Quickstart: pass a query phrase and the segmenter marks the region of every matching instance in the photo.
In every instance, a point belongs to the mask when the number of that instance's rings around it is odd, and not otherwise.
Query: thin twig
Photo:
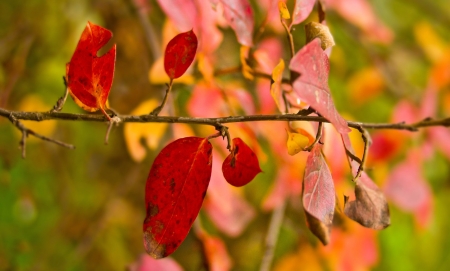
[[[271,270],[271,267],[275,250],[275,248],[280,230],[284,215],[286,206],[286,202],[284,200],[280,206],[279,206],[273,211],[265,241],[265,250],[260,269],[260,271],[266,271]]]
[[[295,50],[293,38],[292,33],[291,34],[290,29],[284,21],[280,14],[280,20],[283,26],[286,31],[287,36],[289,44],[291,56],[291,60],[293,58],[295,54]]]
[[[181,123],[207,125],[215,127],[219,124],[246,122],[275,121],[296,121],[319,122],[330,123],[326,118],[317,116],[304,116],[296,114],[291,114],[257,115],[235,116],[206,118],[186,117],[164,116],[154,116],[146,114],[147,115],[124,115],[116,116],[120,122],[128,123]],[[81,114],[58,112],[39,112],[11,111],[0,107],[0,116],[8,118],[12,113],[16,119],[21,120],[41,121],[50,120],[63,120],[80,121],[105,122],[104,116],[97,114]],[[438,126],[445,127],[450,127],[450,117],[447,118],[424,120],[418,122],[410,123],[401,122],[399,123],[368,123],[349,121],[347,122],[349,127],[356,129],[360,128],[382,130],[404,130],[414,132],[427,127],[434,127]]]
[[[150,114],[150,115],[154,116],[158,116],[159,112],[160,113],[167,101],[169,93],[172,88],[173,84],[173,79],[171,79],[168,86],[167,87],[165,95],[161,104],[161,105],[154,109]]]
[[[360,165],[354,178],[354,180],[358,179],[361,175],[365,168],[365,164],[366,158],[368,154],[368,150],[371,144],[370,139],[370,137],[365,129],[361,128],[357,129],[360,131],[364,144],[364,148],[362,157],[360,163],[359,162]]]
[[[68,84],[67,83],[66,78],[67,77],[63,76],[64,85],[65,87],[65,91],[64,96],[59,98],[57,102],[54,106],[50,111],[51,112],[60,112],[62,109],[67,99],[69,92]]]
[[[75,149],[75,146],[70,144],[65,143],[48,137],[41,135],[27,128],[15,117],[13,113],[10,113],[8,117],[7,117],[13,125],[17,127],[21,132],[22,134],[22,138],[20,142],[20,146],[22,150],[22,157],[25,158],[26,156],[26,139],[28,135],[32,135],[42,140],[51,142],[64,147],[71,149]]]
[[[318,128],[317,132],[316,137],[313,143],[304,150],[310,152],[313,148],[320,140],[322,136],[323,126],[323,122],[319,122]]]

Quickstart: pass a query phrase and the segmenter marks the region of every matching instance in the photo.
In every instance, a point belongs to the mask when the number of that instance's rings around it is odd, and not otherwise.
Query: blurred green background
[[[20,134],[6,119],[0,119],[0,270],[124,270],[144,252],[142,241],[142,222],[145,216],[144,190],[147,174],[157,151],[153,151],[140,163],[133,162],[127,150],[122,125],[113,128],[108,145],[104,145],[105,124],[62,121],[24,124],[38,132],[75,145],[76,150],[69,150],[47,142],[28,139],[26,159],[22,159],[19,148]],[[1,0],[0,6],[0,107],[12,110],[50,110],[64,91],[62,77],[81,33],[88,20],[111,30],[114,34],[112,43],[117,43],[117,57],[115,77],[110,96],[110,105],[121,114],[128,114],[141,102],[151,97],[160,97],[163,87],[149,83],[148,72],[155,58],[135,2],[131,0],[63,1],[28,0],[24,1]],[[388,43],[371,42],[367,34],[333,9],[327,15],[327,21],[337,44],[331,56],[330,84],[337,107],[345,116],[359,121],[376,122],[390,122],[393,109],[400,101],[406,100],[419,106],[432,71],[449,62],[440,63],[423,43],[434,45],[433,34],[441,41],[434,50],[450,52],[450,6],[447,1],[403,0],[395,1],[369,1],[378,19],[392,31],[394,38]],[[357,270],[450,270],[450,219],[447,208],[450,204],[450,180],[449,159],[437,150],[422,165],[424,177],[432,189],[433,211],[431,222],[424,228],[418,228],[411,214],[391,204],[392,226],[377,234],[378,257],[375,262]],[[268,191],[277,170],[267,162],[263,168],[265,174],[257,178],[258,183],[244,189],[244,193],[257,212],[256,216],[240,236],[232,238],[222,234],[209,222],[206,213],[201,213],[206,228],[224,240],[234,264],[232,270],[258,270],[263,252],[263,244],[271,214],[260,209],[262,195]],[[285,256],[294,253],[303,243],[312,243],[313,247],[320,247],[307,231],[302,212],[288,205],[275,254],[274,266],[282,262]],[[201,242],[192,232],[173,256],[185,270],[202,270]],[[148,0],[149,11],[146,18],[155,31],[157,44],[161,43],[161,31],[165,16],[155,1]],[[439,88],[438,117],[450,114],[449,84],[444,78]],[[425,140],[423,135],[414,138],[393,158],[380,167],[387,172],[404,157],[409,146],[416,146]],[[223,46],[220,53],[234,55],[228,62],[238,65],[238,46]],[[192,86],[181,86],[175,100],[184,107]],[[62,111],[81,113],[81,109],[69,98]],[[297,48],[304,44],[301,25],[294,32]],[[360,74],[365,69],[378,71],[374,79]],[[269,154],[273,153],[266,140],[261,138],[262,149]],[[263,10],[256,12],[256,25],[262,21]],[[224,28],[225,39],[233,36],[232,30]],[[323,265],[325,270],[338,268],[328,263]],[[252,1],[252,6],[258,11],[259,1]],[[433,35],[422,29],[432,29]],[[299,265],[297,270],[308,270]]]

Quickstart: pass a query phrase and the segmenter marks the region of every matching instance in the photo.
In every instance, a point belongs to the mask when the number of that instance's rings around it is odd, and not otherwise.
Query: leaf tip
[[[143,240],[145,249],[148,254],[155,259],[161,259],[168,255],[166,255],[166,246],[162,244],[161,244],[155,240],[153,235],[149,230],[145,230]]]

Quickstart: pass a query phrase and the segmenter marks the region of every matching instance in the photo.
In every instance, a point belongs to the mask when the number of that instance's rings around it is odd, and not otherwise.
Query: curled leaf
[[[378,230],[384,229],[390,225],[390,218],[389,209],[385,197],[380,189],[368,178],[360,178],[356,180],[355,193],[356,200],[345,203],[344,212],[348,217],[362,225],[362,226]]]
[[[344,209],[344,213],[351,219],[368,228],[379,230],[386,228],[390,225],[390,216],[389,207],[383,193],[365,172],[361,172],[361,176],[355,180],[355,200],[353,201],[347,202],[347,197],[345,198]],[[341,134],[343,144],[347,151],[354,155],[355,154],[348,134],[343,135]],[[348,158],[352,173],[355,177],[359,169],[359,163],[349,158]]]
[[[148,254],[156,259],[165,257],[174,252],[185,238],[198,214],[207,190],[211,176],[212,164],[212,145],[207,139],[196,137],[187,137],[176,140],[165,147],[157,156],[152,166],[146,183],[145,200],[147,214],[143,224],[144,238],[144,245]]]
[[[318,144],[313,147],[313,148],[307,160],[304,177],[303,188],[303,206],[306,213],[310,229],[322,242],[325,245],[329,242],[329,234],[333,219],[335,207],[335,191],[331,173],[321,153],[322,146]]]
[[[164,56],[164,67],[166,72],[170,79],[174,79],[178,78],[184,74],[191,64],[195,57],[196,52],[198,43],[197,38],[194,32],[191,29],[190,31],[179,34],[172,39],[167,45]]]
[[[66,77],[70,95],[79,106],[85,110],[90,112],[94,112],[98,110],[102,111],[109,120],[110,118],[105,111],[107,108],[107,100],[112,84],[114,72],[116,52],[115,44],[107,53],[100,57],[97,56],[97,52],[111,39],[112,35],[111,31],[95,24],[88,22],[81,36],[74,53],[70,61],[66,66]]]
[[[288,130],[286,130],[288,134],[287,146],[288,150],[288,154],[292,156],[300,152],[305,150],[305,148],[309,146],[310,142],[309,138],[303,134],[299,133],[291,132]]]
[[[232,139],[233,145],[231,153],[227,156],[223,163],[222,168],[223,174],[228,183],[232,184],[231,185],[239,187],[245,185],[251,181],[257,174],[261,172],[258,160],[254,152],[239,138]]]
[[[307,42],[309,42],[315,39],[315,38],[319,38],[321,42],[321,48],[324,50],[335,45],[334,39],[329,29],[326,25],[319,23],[314,22],[310,22],[305,25],[306,41]]]
[[[281,90],[283,72],[285,68],[285,64],[282,58],[273,70],[272,74],[271,87],[270,91],[273,98],[280,112],[284,112],[283,106],[282,88]]]

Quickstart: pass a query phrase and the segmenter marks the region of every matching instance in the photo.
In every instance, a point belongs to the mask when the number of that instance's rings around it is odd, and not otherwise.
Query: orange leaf
[[[111,39],[112,35],[111,31],[97,25],[88,22],[81,36],[75,51],[70,61],[66,66],[66,77],[70,94],[76,103],[82,108],[87,111],[94,112],[98,110],[102,111],[109,120],[110,118],[105,111],[107,107],[107,100],[112,84],[114,72],[116,52],[115,44],[107,53],[100,57],[97,56],[97,52]]]

